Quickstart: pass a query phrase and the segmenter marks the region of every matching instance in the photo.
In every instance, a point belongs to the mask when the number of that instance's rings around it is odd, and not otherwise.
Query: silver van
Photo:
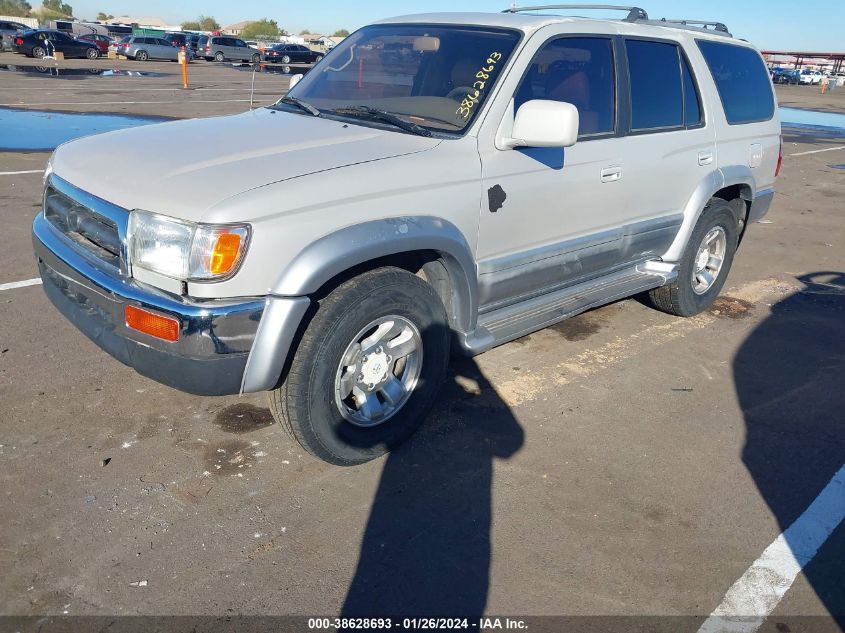
[[[216,61],[221,62],[229,60],[234,61],[245,61],[254,63],[258,63],[262,57],[259,50],[249,47],[245,41],[235,37],[227,36],[209,36],[204,44],[204,48],[197,53],[208,61]]]
[[[160,38],[148,36],[133,36],[121,41],[118,48],[118,52],[128,58],[139,61],[156,60],[164,60],[177,61],[179,53],[181,49],[175,47],[166,40]]]

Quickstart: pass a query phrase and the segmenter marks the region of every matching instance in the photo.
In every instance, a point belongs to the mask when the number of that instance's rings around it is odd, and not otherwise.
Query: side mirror
[[[299,81],[303,79],[304,75],[301,73],[292,76],[290,80],[289,89],[293,88]]]
[[[570,103],[548,100],[532,100],[523,104],[517,111],[514,119],[512,131],[509,138],[504,139],[503,145],[507,148],[524,147],[569,147],[576,143],[579,127],[579,114],[577,108]]]

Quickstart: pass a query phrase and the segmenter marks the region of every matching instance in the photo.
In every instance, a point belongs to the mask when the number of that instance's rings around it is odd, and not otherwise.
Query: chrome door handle
[[[698,153],[698,164],[702,166],[708,165],[712,163],[714,157],[713,152],[709,151],[703,151]]]
[[[617,181],[621,179],[622,173],[621,167],[617,166],[613,166],[611,167],[607,167],[601,170],[601,182],[612,182]]]

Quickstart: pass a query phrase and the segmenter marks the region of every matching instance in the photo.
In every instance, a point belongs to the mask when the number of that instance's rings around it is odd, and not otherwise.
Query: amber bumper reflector
[[[174,318],[162,316],[134,306],[128,305],[125,308],[125,324],[130,328],[160,339],[172,342],[178,341],[179,336],[179,321]]]

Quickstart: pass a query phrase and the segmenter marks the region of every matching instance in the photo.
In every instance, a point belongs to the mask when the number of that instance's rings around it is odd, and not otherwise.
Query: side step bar
[[[462,340],[462,346],[466,352],[473,355],[481,353],[496,346],[516,339],[576,315],[589,309],[670,283],[677,278],[677,265],[651,261],[627,269],[496,310],[480,316],[476,332]]]

